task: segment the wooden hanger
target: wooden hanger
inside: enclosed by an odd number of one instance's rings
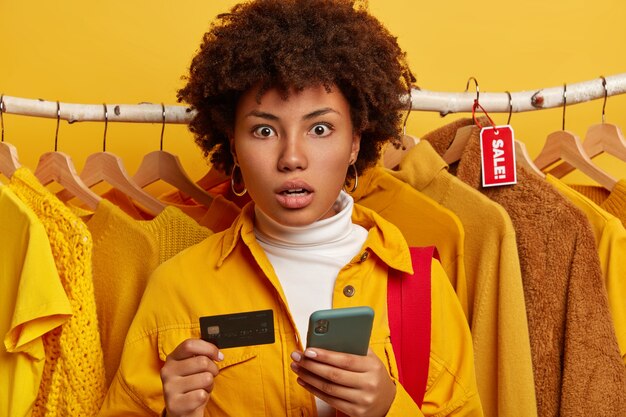
[[[103,151],[89,155],[81,172],[80,176],[86,186],[91,187],[102,182],[106,182],[114,188],[122,192],[145,208],[151,214],[155,216],[159,214],[166,206],[135,183],[125,169],[121,158],[106,150],[106,138],[108,122],[108,112],[105,103],[104,107],[105,113],[105,124],[103,144]],[[56,195],[63,200],[66,196],[65,191]]]
[[[14,146],[8,143],[4,142],[4,128],[3,113],[6,111],[3,99],[4,93],[0,97],[0,120],[1,130],[0,153],[0,171],[5,177],[10,178],[13,174],[21,165],[18,160],[17,150]]]
[[[466,146],[468,142],[475,125],[473,124],[471,125],[467,125],[457,129],[455,136],[448,149],[444,153],[442,157],[445,162],[449,165],[459,161]]]
[[[205,190],[209,190],[225,182],[230,180],[230,177],[214,167],[210,167],[206,174],[197,181],[196,184]]]
[[[163,139],[163,135],[165,124],[165,108],[162,103],[163,124],[161,134],[161,150],[151,152],[145,155],[137,171],[133,177],[134,182],[141,188],[145,187],[157,181],[161,180],[173,186],[183,193],[192,198],[197,202],[207,207],[211,205],[214,198],[193,181],[186,173],[178,157],[168,152],[162,150]]]
[[[527,149],[524,143],[518,140],[515,140],[515,151],[516,163],[518,166],[522,166],[529,171],[535,174],[541,178],[545,179],[546,175],[537,167],[528,153]]]
[[[10,178],[17,169],[21,167],[21,165],[18,160],[17,149],[12,145],[3,141],[0,144],[0,171],[5,177]]]
[[[562,130],[549,134],[543,148],[538,156],[534,160],[536,166],[545,173],[549,166],[559,161],[565,161],[591,178],[608,190],[612,190],[617,181],[607,173],[602,170],[594,164],[584,150],[581,142],[579,138],[571,132],[565,130],[566,87],[564,86],[563,126]]]
[[[447,149],[442,156],[442,159],[449,165],[459,161],[468,142],[475,124],[475,117],[472,125],[463,126],[457,130],[454,138]],[[474,110],[479,104],[479,86],[475,77],[470,77],[467,82],[465,92],[468,92],[470,81],[474,81],[476,88],[476,96],[474,100]]]
[[[60,121],[60,106],[57,100],[57,124],[55,136],[55,151],[43,154],[40,158],[34,173],[44,187],[53,182],[57,182],[67,190],[75,197],[86,203],[90,209],[95,210],[101,198],[88,187],[84,183],[77,173],[71,158],[67,154],[57,151],[58,132]]]
[[[591,125],[587,131],[582,146],[586,154],[591,158],[605,152],[616,157],[621,160],[626,162],[626,141],[619,127],[613,124],[605,123],[605,110],[608,93],[606,86],[606,80],[602,77],[605,94],[602,110],[602,123]],[[562,163],[549,172],[556,177],[561,178],[575,169],[570,164]]]
[[[393,143],[389,143],[386,148],[383,154],[383,166],[388,169],[395,169],[400,163],[408,152],[418,143],[419,143],[420,139],[411,135],[403,134],[400,139],[401,146],[397,148]]]
[[[96,194],[88,187],[85,184],[78,175],[71,159],[68,155],[62,152],[55,151],[43,154],[40,158],[34,174],[45,187],[52,182],[56,182],[62,186],[75,197],[87,204],[90,209],[95,210],[102,197]]]

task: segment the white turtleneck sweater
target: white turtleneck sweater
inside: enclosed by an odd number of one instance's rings
[[[271,262],[285,294],[289,308],[293,316],[300,339],[305,346],[309,315],[316,310],[332,308],[332,297],[335,281],[339,272],[361,249],[369,232],[362,227],[352,223],[351,217],[354,202],[351,196],[341,190],[335,205],[336,215],[304,227],[293,227],[281,225],[262,212],[260,208],[255,207],[255,236]],[[334,410],[317,398],[318,416],[334,416]]]

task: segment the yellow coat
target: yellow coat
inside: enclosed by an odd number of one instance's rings
[[[267,309],[274,310],[275,344],[224,349],[225,360],[218,363],[220,371],[204,416],[316,416],[314,398],[296,382],[296,376],[290,369],[290,353],[303,347],[279,282],[268,259],[254,236],[253,223],[254,207],[250,203],[230,228],[186,250],[160,266],[152,276],[127,337],[120,368],[106,398],[101,416],[118,416],[157,415],[163,411],[164,403],[159,372],[168,354],[185,339],[199,336],[199,316]],[[396,379],[397,369],[390,342],[386,302],[387,272],[389,267],[411,273],[410,255],[406,243],[398,229],[373,212],[355,205],[352,220],[369,231],[364,247],[338,274],[333,295],[333,307],[370,305],[376,312],[370,346],[387,367],[397,386],[397,394],[387,416],[403,417],[423,415]],[[452,288],[440,265],[435,261],[432,266],[432,340],[428,383],[423,408],[424,415],[483,416],[475,379],[471,339],[465,317]],[[347,284],[355,288],[353,296],[347,297],[342,291]]]
[[[485,415],[491,417],[537,416],[537,406],[525,301],[515,231],[508,213],[499,205],[448,172],[448,166],[427,140],[422,140],[409,151],[400,164],[398,171],[389,171],[393,175],[457,214],[465,230],[465,251],[464,255],[468,300],[468,320],[473,338],[477,383]],[[403,228],[405,223],[397,223],[397,227]]]

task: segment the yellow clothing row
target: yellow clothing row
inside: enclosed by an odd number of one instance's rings
[[[43,186],[39,182],[33,174],[25,168],[20,168],[14,173],[8,186],[37,216],[46,230],[59,279],[71,308],[71,315],[60,325],[42,335],[45,358],[42,374],[32,376],[41,380],[32,410],[32,416],[47,416],[94,415],[100,407],[106,391],[103,356],[101,347],[92,277],[92,239],[86,225],[67,207]],[[19,297],[31,297],[32,293],[20,293]]]
[[[295,375],[290,369],[290,352],[302,349],[283,291],[270,263],[255,237],[253,227],[254,206],[245,207],[241,215],[231,227],[182,252],[159,267],[150,279],[141,304],[129,331],[120,367],[108,393],[100,416],[130,416],[159,415],[164,407],[161,383],[159,372],[167,355],[185,339],[200,336],[198,316],[265,309],[274,310],[275,344],[226,349],[224,361],[217,363],[220,368],[205,414],[213,416],[292,416],[315,415],[315,402],[311,394],[297,384]],[[376,311],[371,347],[388,369],[397,386],[397,394],[387,416],[449,415],[454,416],[481,416],[482,412],[476,387],[472,357],[472,343],[464,314],[441,266],[434,260],[432,267],[432,333],[429,375],[423,408],[421,412],[397,380],[397,369],[389,338],[386,298],[388,268],[411,272],[411,262],[407,244],[398,228],[369,210],[355,205],[352,220],[369,231],[363,248],[337,276],[333,297],[333,307],[368,305]],[[350,285],[355,289],[354,294],[344,295],[343,287]]]
[[[590,222],[583,212],[559,193],[551,184],[522,168],[518,169],[517,184],[498,187],[481,187],[480,127],[474,126],[458,162],[449,167],[449,171],[462,181],[503,207],[509,215],[515,229],[529,333],[538,416],[574,415],[614,416],[626,414],[626,372],[615,333],[599,256]],[[444,154],[454,139],[458,128],[473,124],[472,119],[463,119],[442,127],[421,138],[429,142],[439,155]]]
[[[134,220],[117,206],[103,198],[95,212],[65,205],[43,186],[32,173],[24,167],[14,173],[8,186],[0,186],[1,242],[4,249],[0,252],[0,301],[2,306],[0,324],[4,342],[0,354],[0,415],[18,417],[35,415],[66,416],[82,415],[93,416],[98,412],[109,384],[118,367],[125,337],[146,285],[149,276],[158,265],[184,249],[203,240],[213,233],[175,207],[167,207],[152,220]],[[217,210],[225,198],[216,198]],[[121,194],[111,191],[112,200]],[[122,206],[128,199],[124,196],[120,198]]]

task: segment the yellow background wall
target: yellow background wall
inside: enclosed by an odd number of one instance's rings
[[[131,103],[146,102],[174,104],[176,91],[204,32],[215,15],[228,10],[236,2],[232,0],[177,1],[151,0],[92,2],[69,0],[59,2],[0,0],[0,92],[10,96],[76,103]],[[420,86],[424,89],[442,91],[463,91],[470,75],[478,78],[481,92],[532,90],[593,79],[600,76],[626,72],[626,3],[622,0],[556,0],[552,1],[532,0],[514,2],[501,0],[463,1],[369,0],[369,9],[398,37]],[[34,169],[41,154],[53,149],[56,121],[8,114],[4,116],[5,140],[17,147],[21,163]],[[122,157],[129,172],[134,172],[144,154],[159,148],[160,124],[109,123],[106,149]],[[59,149],[71,155],[79,172],[87,155],[101,150],[104,124],[96,122],[69,124],[62,122],[59,134]],[[561,128],[561,108],[513,114],[512,121],[517,137],[525,142],[532,157],[538,154],[548,133]],[[166,125],[164,149],[179,155],[191,177],[200,177],[207,167],[184,125]],[[583,139],[587,127],[601,120],[602,99],[568,107],[566,127]],[[450,115],[442,119],[437,113],[413,112],[409,120],[409,133],[419,136],[462,115]],[[606,120],[626,129],[626,94],[608,98]],[[616,177],[626,178],[626,163],[606,154],[593,160]],[[579,172],[569,177],[578,182],[593,182]],[[506,123],[507,114],[493,114],[496,123]]]

